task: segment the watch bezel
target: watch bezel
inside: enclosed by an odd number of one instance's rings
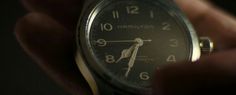
[[[96,68],[94,67],[99,67],[95,60],[93,59],[96,59],[92,57],[95,55],[91,53],[91,49],[92,49],[89,41],[89,37],[90,27],[93,21],[93,19],[97,16],[94,14],[97,14],[102,8],[103,7],[113,2],[116,2],[117,0],[102,0],[102,1],[95,5],[90,6],[84,13],[81,18],[77,28],[77,33],[76,38],[77,44],[77,48],[80,52],[77,53],[77,55],[81,55],[84,60],[85,58],[85,60],[77,62],[78,66],[81,66],[81,64],[85,64],[90,71],[97,77],[104,79],[109,84],[115,88],[121,89],[125,87],[126,88],[128,88],[125,90],[126,92],[137,93],[143,92],[143,90],[148,91],[152,90],[149,88],[145,89],[143,88],[127,87],[127,85],[123,84],[120,82],[112,80],[111,76],[104,72],[104,69],[100,68]],[[161,1],[155,0],[146,0],[143,2],[155,2],[156,6],[157,4],[159,5],[175,18],[182,28],[183,27],[188,34],[189,36],[188,40],[191,40],[189,44],[191,45],[190,52],[189,61],[196,61],[200,56],[200,49],[198,39],[196,33],[193,28],[192,26],[186,18],[182,13],[175,5],[170,3],[171,2],[160,0]],[[138,1],[143,1],[141,0],[135,0]]]

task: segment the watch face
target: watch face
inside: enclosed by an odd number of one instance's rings
[[[94,70],[94,72],[106,80],[118,87],[125,87],[132,89],[146,89],[151,87],[151,82],[154,76],[156,70],[167,64],[174,64],[180,61],[189,61],[191,57],[192,46],[190,34],[186,28],[186,26],[180,18],[175,11],[171,10],[163,4],[157,0],[153,1],[149,0],[115,0],[117,1],[103,2],[96,6],[89,15],[80,34],[80,42],[82,46],[83,52],[87,61],[89,66]]]

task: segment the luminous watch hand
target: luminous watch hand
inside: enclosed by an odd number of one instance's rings
[[[117,63],[122,60],[122,59],[127,58],[131,56],[131,52],[134,50],[135,46],[133,45],[128,49],[124,49],[121,54],[121,57],[115,62]]]
[[[135,48],[132,55],[128,64],[128,68],[125,74],[125,77],[128,77],[129,73],[131,70],[131,69],[134,65],[136,58],[139,47],[143,45],[143,40],[139,38],[137,38],[134,40],[138,43],[135,43]]]
[[[132,45],[129,49],[124,49],[121,54],[121,57],[115,62],[117,63],[122,60],[122,59],[127,58],[131,56],[131,52],[134,50],[135,46],[136,45]],[[118,42],[136,42],[137,44],[137,41],[135,40],[118,40],[116,41],[106,41],[109,42],[113,43]],[[141,40],[144,42],[150,42],[153,40],[148,39],[150,40]]]

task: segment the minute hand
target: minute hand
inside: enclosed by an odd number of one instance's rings
[[[128,77],[129,73],[131,70],[131,69],[134,65],[136,58],[138,50],[140,46],[141,45],[137,44],[136,43],[135,48],[131,57],[128,64],[128,68],[125,74],[126,77]]]

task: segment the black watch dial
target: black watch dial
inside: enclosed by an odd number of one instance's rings
[[[152,85],[150,83],[154,76],[156,70],[164,65],[169,64],[174,64],[180,61],[189,61],[191,54],[191,42],[189,33],[185,27],[184,23],[179,18],[174,11],[172,11],[160,3],[155,1],[149,0],[117,0],[110,3],[102,3],[94,9],[90,15],[86,24],[85,33],[81,33],[86,37],[80,37],[87,43],[83,47],[85,55],[89,56],[88,61],[92,68],[96,70],[102,70],[94,73],[99,72],[100,76],[108,76],[111,82],[117,82],[113,84],[121,84],[125,85],[129,87],[141,89],[148,88]],[[108,77],[102,77],[105,79]]]

